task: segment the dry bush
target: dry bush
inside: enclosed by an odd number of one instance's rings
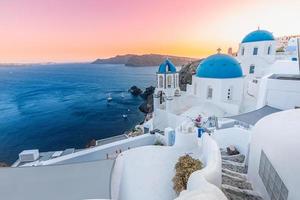
[[[190,176],[193,172],[199,170],[203,168],[203,165],[201,161],[197,159],[195,159],[188,155],[187,155],[180,157],[178,161],[175,166],[176,173],[173,179],[172,178],[173,184],[173,188],[178,195],[179,193],[187,188],[187,183]]]

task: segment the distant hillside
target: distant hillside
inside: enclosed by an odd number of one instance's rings
[[[143,66],[157,66],[162,63],[165,59],[169,58],[176,66],[181,66],[195,60],[194,58],[182,57],[165,55],[155,54],[136,55],[130,54],[126,54],[128,55],[119,55],[111,58],[105,59],[98,59],[91,63],[94,64],[124,64],[127,66],[132,66],[136,67]]]
[[[117,56],[105,59],[98,59],[92,62],[92,64],[126,64],[131,57],[135,55],[129,54],[125,54],[127,55],[117,55]]]

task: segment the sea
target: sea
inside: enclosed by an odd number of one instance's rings
[[[145,115],[139,111],[138,107],[144,100],[140,97],[133,96],[127,91],[131,86],[135,85],[144,90],[145,88],[155,84],[155,73],[158,67],[128,67],[124,65],[91,64],[85,63],[77,63],[75,64],[64,64],[30,65],[23,66],[9,65],[0,67],[0,162],[5,162],[11,164],[18,158],[18,154],[23,150],[32,149],[39,149],[40,152],[62,150],[69,148],[81,149],[86,147],[87,143],[93,139],[101,139],[122,134],[126,131],[131,130],[137,124],[143,121]],[[113,101],[108,102],[107,98],[110,93]],[[122,117],[123,113],[127,115],[127,120]]]

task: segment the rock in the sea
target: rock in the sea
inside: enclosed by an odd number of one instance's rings
[[[154,93],[155,89],[155,87],[151,86],[149,87],[147,87],[145,91],[140,95],[143,99],[147,99],[149,95],[152,95]]]
[[[139,110],[142,112],[147,114],[153,112],[153,94],[152,94],[148,96],[146,101],[142,103],[139,107]]]
[[[137,96],[141,94],[142,92],[142,90],[136,86],[132,86],[129,90],[129,91],[132,95]]]
[[[9,165],[4,162],[0,162],[0,167],[9,167]]]
[[[97,140],[93,139],[91,141],[87,143],[86,148],[95,147],[96,145],[96,141]]]

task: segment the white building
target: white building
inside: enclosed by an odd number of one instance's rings
[[[240,44],[237,56],[237,58],[240,62],[243,69],[243,73],[247,76],[251,75],[253,77],[262,77],[266,72],[270,66],[270,65],[274,63],[275,59],[276,51],[276,42],[272,33],[264,30],[256,30],[246,35]]]
[[[173,63],[168,59],[166,59],[159,67],[157,74],[157,86],[154,93],[154,107],[157,108],[164,109],[168,111],[171,110],[171,102],[175,97],[180,96],[179,81],[179,75]]]
[[[197,69],[196,75],[192,79],[192,85],[189,89],[189,93],[195,96],[204,102],[209,102],[219,107],[223,108],[225,112],[232,115],[239,113],[243,97],[243,90],[244,78],[241,67],[237,60],[231,56],[223,54],[218,53],[207,58],[201,63]]]

